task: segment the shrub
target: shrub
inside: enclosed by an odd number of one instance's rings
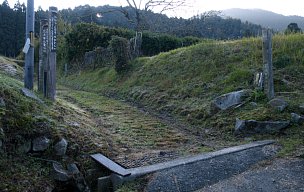
[[[279,55],[278,57],[274,59],[273,63],[274,67],[278,68],[279,69],[284,68],[290,64],[291,63],[291,59],[290,56],[286,55]]]
[[[116,36],[112,36],[112,38],[110,42],[109,41],[111,51],[112,51],[115,62],[115,70],[119,73],[127,69],[130,58],[129,55],[129,47],[128,40],[124,38]]]

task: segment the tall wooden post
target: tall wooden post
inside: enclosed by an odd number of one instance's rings
[[[42,19],[40,22],[40,41],[39,58],[38,77],[38,91],[42,93],[46,96],[45,88],[46,82],[44,82],[45,77],[44,76],[44,72],[48,71],[47,70],[48,62],[48,55],[47,57],[48,51],[48,20],[46,19]]]
[[[275,95],[274,90],[273,72],[272,55],[272,33],[270,29],[263,29],[263,56],[264,72],[265,76],[264,83],[264,91],[267,96],[269,100],[274,98]]]
[[[57,39],[57,14],[58,10],[57,7],[49,7],[49,56],[49,71],[47,79],[48,98],[52,100],[55,100],[56,92],[56,59]]]
[[[25,39],[27,42],[29,38],[30,42],[30,46],[28,50],[25,55],[25,65],[24,69],[25,73],[24,80],[24,84],[25,88],[32,90],[33,89],[34,75],[34,20],[35,16],[34,7],[34,0],[27,0],[26,17],[26,32]]]

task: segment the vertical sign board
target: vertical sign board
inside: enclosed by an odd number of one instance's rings
[[[34,7],[34,0],[27,0],[26,17],[26,32],[25,39],[27,42],[29,38],[30,42],[30,44],[28,48],[25,52],[26,52],[25,57],[25,65],[24,69],[25,73],[24,78],[24,84],[25,88],[32,90],[33,89],[34,75],[34,49],[33,45],[34,43],[34,35],[33,37],[34,31],[34,20],[35,16]]]
[[[49,19],[50,29],[50,46],[51,52],[56,52],[57,46],[57,13],[58,11],[56,7],[50,7],[49,9],[50,15]]]
[[[49,99],[54,100],[55,100],[56,90],[56,59],[57,39],[57,14],[58,10],[57,7],[50,7],[49,10],[49,71],[47,79],[47,85],[48,93],[47,95]]]
[[[42,69],[42,74],[41,72],[42,78],[42,84],[43,90],[42,88],[45,97],[47,97],[47,72],[49,71],[48,58],[48,54],[49,36],[49,29],[48,20],[45,20],[45,25],[43,25],[42,32],[42,39],[43,43],[42,50],[42,58],[43,56],[42,64],[43,62]]]
[[[43,92],[44,94],[44,71],[46,70],[47,64],[47,58],[48,32],[48,20],[46,19],[42,19],[40,22],[40,41],[39,58],[38,77],[38,91],[42,93]]]

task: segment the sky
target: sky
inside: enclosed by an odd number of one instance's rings
[[[231,8],[262,9],[285,15],[295,15],[304,16],[304,11],[303,7],[299,4],[299,0],[243,0],[186,0],[187,6],[176,9],[172,12],[165,13],[170,16],[172,16],[188,18],[195,15],[208,11],[213,10],[222,10]],[[57,9],[73,8],[76,6],[88,4],[92,6],[110,5],[117,6],[126,6],[126,0],[63,0],[35,0],[35,6],[36,10],[40,5],[45,11],[50,6],[55,6],[59,8]],[[8,0],[11,7],[18,0]],[[19,0],[22,4],[24,1],[26,5],[27,0]],[[141,0],[134,0],[139,1]]]

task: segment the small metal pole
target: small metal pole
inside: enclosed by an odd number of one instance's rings
[[[27,41],[27,39],[30,39],[30,47],[25,55],[25,65],[24,69],[25,73],[24,80],[24,84],[25,88],[32,90],[33,90],[34,74],[34,20],[35,16],[34,7],[34,0],[27,0],[26,17],[26,30],[25,41]]]

